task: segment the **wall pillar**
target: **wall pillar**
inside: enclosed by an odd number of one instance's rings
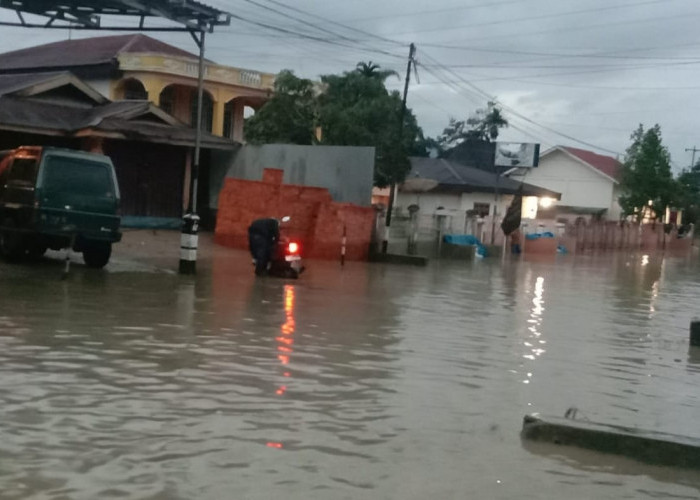
[[[223,136],[223,126],[224,118],[225,102],[222,100],[218,100],[213,103],[212,130],[212,135]]]

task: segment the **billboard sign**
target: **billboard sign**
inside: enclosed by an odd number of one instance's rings
[[[533,143],[496,142],[495,159],[494,163],[496,167],[524,168],[530,168],[537,167],[539,162],[539,156],[540,144]]]

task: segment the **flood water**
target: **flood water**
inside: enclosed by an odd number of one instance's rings
[[[34,266],[0,265],[0,498],[5,499],[290,499],[546,499],[700,498],[700,472],[642,465],[630,460],[548,445],[523,443],[519,436],[523,416],[534,411],[559,416],[575,405],[581,418],[700,437],[700,351],[688,348],[688,321],[700,313],[700,258],[659,258],[637,255],[560,257],[551,262],[513,262],[433,263],[426,268],[351,263],[341,271],[337,263],[311,262],[307,273],[297,282],[254,278],[245,253],[217,248],[194,280],[120,257],[104,273],[75,266],[68,281],[60,281],[61,262],[48,260]]]

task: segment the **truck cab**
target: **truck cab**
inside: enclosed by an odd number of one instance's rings
[[[120,241],[119,190],[113,165],[109,157],[93,153],[64,149],[35,146],[24,146],[13,150],[0,152],[0,255],[7,260],[16,260],[26,255],[40,256],[49,248],[54,249],[69,248],[82,253],[86,264],[90,267],[101,268],[110,260],[112,243]]]

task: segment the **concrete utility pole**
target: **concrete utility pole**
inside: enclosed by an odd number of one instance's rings
[[[196,32],[190,32],[199,48],[197,100],[196,129],[194,158],[192,167],[191,178],[190,194],[187,212],[184,216],[181,237],[179,269],[180,274],[195,274],[197,257],[199,224],[200,218],[197,214],[198,181],[202,130],[202,110],[204,67],[205,41],[205,31],[201,30],[198,38]]]
[[[685,151],[688,152],[692,152],[692,158],[690,168],[694,167],[695,165],[695,156],[696,152],[700,151],[700,149],[697,149],[694,145],[693,148],[686,148]]]
[[[414,59],[416,48],[414,43],[410,43],[409,53],[401,110],[399,120],[399,135],[398,137],[399,145],[401,145],[403,137],[404,122],[407,105],[407,96],[410,80],[411,69],[413,64],[415,63]],[[384,239],[382,243],[382,253],[386,254],[387,252],[392,213],[393,205],[395,197],[396,186],[395,182],[391,182],[390,192],[385,222],[385,228]]]

